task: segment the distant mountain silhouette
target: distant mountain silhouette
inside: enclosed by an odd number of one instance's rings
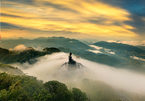
[[[5,40],[4,39],[1,45],[1,47],[9,49],[10,48],[12,48],[20,44],[22,44],[28,47],[29,46],[38,48],[37,47],[39,46],[43,48],[48,47],[57,47],[55,48],[60,47],[78,49],[87,49],[91,48],[87,45],[78,40],[74,39],[67,38],[61,37],[47,37],[49,38],[42,37],[38,37],[40,38],[36,38],[32,40],[28,39],[21,38],[17,39]]]

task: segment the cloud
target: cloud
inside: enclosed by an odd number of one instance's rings
[[[96,49],[97,50],[89,50],[91,49],[87,50],[90,51],[94,53],[102,53],[100,50],[102,49],[106,52],[110,54],[115,54],[115,52],[112,52],[111,49],[108,49],[101,47],[93,45],[90,45],[90,47],[92,47]]]
[[[90,45],[88,46],[93,47],[98,50],[102,49],[104,47],[101,47],[93,45]]]
[[[11,51],[22,51],[26,49],[27,47],[24,45],[20,44],[15,47],[13,48],[8,49]]]
[[[10,48],[9,51],[16,51],[20,52],[26,50],[33,49],[41,51],[43,49],[39,46],[35,48],[36,47],[26,47],[25,45],[21,44],[18,45],[13,48]]]
[[[88,51],[98,54],[96,53],[103,53],[98,50],[91,50],[89,49]]]
[[[98,53],[103,53],[99,50],[103,48],[104,47],[100,47],[93,45],[88,45],[91,47],[95,48],[97,50],[90,50],[90,49],[86,51],[89,51],[97,54]]]
[[[31,30],[25,30],[27,29],[21,30],[22,28],[23,27],[19,28],[13,29],[15,28],[11,29],[1,29],[2,39],[5,38],[11,38],[15,39],[21,37],[28,38],[32,38],[30,39],[37,37],[41,36],[40,35],[40,32],[38,31],[34,31],[34,32]],[[20,33],[21,33],[21,34],[20,35]],[[46,35],[45,34],[45,36],[46,36]]]
[[[115,40],[110,40],[106,41],[111,43],[114,42],[118,42]]]
[[[145,45],[145,39],[143,42],[142,40],[142,45]]]
[[[43,31],[64,31],[83,34],[84,33],[89,35],[100,36],[114,36],[119,37],[117,36],[133,37],[137,35],[132,31],[130,30],[135,28],[130,25],[128,25],[123,22],[132,20],[129,17],[130,13],[128,12],[124,9],[117,7],[112,6],[107,4],[96,1],[91,1],[81,0],[77,1],[71,0],[62,0],[64,1],[56,0],[35,0],[30,6],[27,1],[22,3],[23,2],[13,2],[9,0],[10,1],[5,0],[7,1],[3,1],[2,10],[3,15],[1,17],[3,23],[7,23],[13,25],[25,28],[29,28],[31,29]],[[90,22],[90,20],[93,21],[100,21],[101,23]],[[121,25],[115,25],[115,23],[119,23]],[[7,35],[7,33],[3,33],[3,35]],[[8,15],[10,16],[5,16]]]
[[[22,69],[24,73],[26,73],[29,75],[36,76],[37,78],[42,80],[46,82],[46,81],[53,80],[58,80],[61,82],[66,83],[69,88],[71,83],[71,87],[78,86],[76,87],[80,87],[80,85],[79,85],[83,78],[87,78],[91,80],[97,80],[102,81],[110,85],[114,88],[117,88],[133,92],[138,94],[142,94],[145,95],[145,89],[144,84],[145,86],[145,79],[144,81],[145,75],[133,72],[129,70],[121,69],[116,69],[116,68],[104,65],[103,65],[80,58],[80,59],[75,58],[75,56],[72,56],[74,60],[84,65],[87,68],[81,69],[72,73],[71,71],[66,71],[68,70],[60,67],[63,63],[64,63],[68,61],[68,54],[66,53],[57,53],[50,55],[46,55],[37,59],[39,60],[36,64],[30,65],[26,63],[25,64],[21,64],[17,63],[12,65],[14,66]],[[82,71],[86,69],[87,70],[87,74],[83,75],[79,73]],[[70,74],[70,78],[64,74]],[[61,71],[63,75],[61,75]],[[26,68],[28,69],[23,69]]]
[[[130,56],[130,58],[138,60],[145,61],[145,59],[141,58],[142,57]]]
[[[114,54],[116,53],[114,52],[112,52],[111,49],[105,49],[104,47],[104,49],[107,53]]]
[[[118,1],[114,0],[108,0],[110,1],[106,0],[98,0],[101,2],[106,3],[110,5],[122,8],[128,10],[126,11],[130,13],[130,14],[129,18],[133,20],[132,21],[128,21],[125,23],[131,25],[136,29],[132,30],[139,35],[142,36],[144,35],[144,27],[145,25],[143,17],[144,19],[145,15],[145,12],[144,14],[145,8],[145,1],[143,0],[137,1],[139,0],[132,0],[134,1],[130,0],[116,0]]]
[[[120,41],[120,43],[132,45],[139,45],[139,41]]]
[[[6,23],[1,22],[1,26],[2,24],[1,28],[4,29],[20,29],[21,27],[16,26]]]
[[[43,48],[39,46],[36,48],[34,49],[37,50],[41,51],[42,49]]]
[[[107,42],[113,43],[112,42],[125,44],[136,46],[140,45],[144,45],[145,43],[144,41],[139,42],[141,41],[122,41],[118,40],[120,41],[112,40],[108,40]]]

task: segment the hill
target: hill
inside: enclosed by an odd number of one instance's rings
[[[129,45],[120,43],[110,43],[102,41],[100,42],[98,42],[93,45],[101,47],[103,48],[99,50],[103,53],[105,53],[103,52],[107,49],[115,53],[116,54],[112,54],[110,55],[118,59],[118,61],[119,59],[121,63],[119,63],[117,67],[123,68],[127,68],[132,69],[139,71],[145,71],[145,50],[136,46]]]
[[[145,58],[145,50],[142,49],[135,46],[125,44],[119,43],[110,43],[102,41],[100,42],[98,42],[94,44],[94,45],[105,48],[110,49],[113,51],[117,52],[119,55],[119,53],[121,54],[128,53],[126,54],[130,56],[131,55],[135,55],[139,56],[143,58]]]
[[[28,39],[25,39],[21,38],[17,39],[3,40],[2,44],[1,42],[1,47],[9,49],[10,48],[12,48],[18,45],[18,44],[22,44],[28,47],[29,46],[37,48],[38,46],[42,48],[49,47],[57,47],[55,48],[60,47],[78,49],[85,49],[83,48],[87,49],[91,48],[87,45],[78,40],[74,39],[67,38],[61,37],[47,37],[49,38],[42,37],[38,37],[40,38],[36,38],[32,40]]]
[[[60,50],[56,48],[46,48],[42,51],[38,51],[32,48],[33,47],[28,47],[24,50],[19,52],[17,51],[10,51],[7,49],[0,48],[0,62],[3,63],[8,64],[18,62],[22,63],[27,62],[29,62],[31,64],[35,63],[37,61],[36,57],[37,58],[41,56],[43,56],[47,54],[51,54],[55,52],[60,52]],[[43,51],[45,50],[47,49],[47,51]]]
[[[10,66],[11,65],[1,64],[0,62],[0,72],[5,72],[9,74],[22,75],[24,74],[21,70],[16,67]]]
[[[98,42],[94,44],[94,45],[108,49],[112,49],[110,50],[114,52],[121,57],[131,58],[130,57],[130,56],[134,56],[139,57],[145,59],[145,50],[136,46],[129,45],[120,43],[110,43],[102,41],[100,42]]]
[[[137,47],[142,49],[145,50],[145,46],[137,46]]]
[[[5,73],[0,73],[0,101],[88,101],[88,98],[85,93],[81,91],[81,90],[77,88],[73,88],[70,90],[68,90],[67,86],[64,84],[60,82],[56,81],[50,81],[43,83],[43,81],[37,79],[36,77],[24,75],[22,76],[9,75]]]
[[[89,60],[92,61],[107,65],[112,66],[119,68],[122,68],[137,69],[141,71],[145,71],[145,65],[144,61],[145,57],[145,50],[142,48],[125,44],[119,43],[110,43],[102,41],[92,44],[94,45],[93,47],[86,44],[78,40],[74,39],[67,38],[61,37],[47,37],[49,38],[42,37],[38,37],[40,38],[32,39],[34,40],[19,38],[20,39],[7,40],[3,41],[2,45],[6,47],[10,45],[11,45],[11,48],[13,48],[12,46],[20,44],[24,44],[25,46],[29,46],[37,48],[38,47],[45,48],[41,51],[31,50],[18,53],[16,52],[11,52],[5,49],[0,49],[1,53],[0,54],[0,62],[6,63],[10,63],[17,62],[23,63],[27,61],[31,64],[36,62],[37,61],[36,58],[40,56],[44,56],[46,54],[51,54],[54,50],[54,52],[60,50],[60,51],[68,53],[71,52],[75,55]],[[56,49],[51,48],[51,50],[44,47],[54,47],[58,48]],[[95,46],[97,46],[98,50],[94,47]]]

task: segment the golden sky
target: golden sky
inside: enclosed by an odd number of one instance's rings
[[[130,24],[125,22],[132,22],[133,20],[130,16],[132,15],[129,11],[121,7],[108,4],[104,2],[100,2],[100,0],[19,0],[13,0],[15,1],[7,0],[2,0],[1,7],[1,27],[2,25],[1,33],[3,37],[11,38],[14,37],[20,37],[33,38],[43,36],[45,37],[50,36],[73,36],[85,38],[89,37],[107,37],[112,38],[110,37],[120,38],[133,39],[140,36],[139,34],[135,32],[136,28]]]

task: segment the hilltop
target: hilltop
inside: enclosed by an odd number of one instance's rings
[[[6,64],[1,64],[0,62],[0,72],[5,72],[9,74],[22,75],[24,74],[21,70],[16,67],[11,66]]]
[[[47,54],[51,54],[55,52],[60,52],[60,50],[56,48],[50,47],[52,48],[44,48],[44,50],[42,51],[38,51],[31,47],[27,47],[25,50],[21,51],[9,51],[8,49],[0,48],[0,62],[2,63],[11,64],[9,63],[21,62],[19,63],[29,62],[31,64],[35,63],[36,61],[37,63],[37,59],[35,59],[41,56],[43,56]],[[45,50],[47,49],[47,51],[43,51]]]

